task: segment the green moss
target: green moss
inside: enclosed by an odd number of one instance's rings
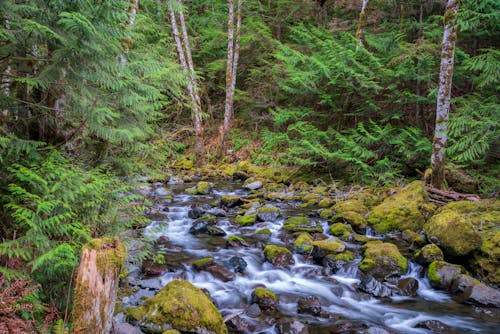
[[[176,162],[176,168],[186,170],[191,170],[193,167],[193,160],[183,159]]]
[[[389,231],[397,230],[402,231],[408,229],[414,231],[419,231],[425,222],[425,215],[420,211],[420,207],[428,202],[428,197],[423,181],[414,181],[405,187],[398,193],[388,198],[381,204],[375,207],[368,215],[368,222],[373,225],[376,230],[380,233],[385,233]]]
[[[322,232],[322,228],[320,224],[315,223],[311,222],[306,216],[300,215],[302,216],[296,216],[287,218],[283,226],[283,229],[293,232],[308,232],[312,233],[317,232],[319,233]]]
[[[277,301],[278,301],[278,297],[275,293],[268,289],[262,288],[257,288],[252,292],[252,296],[253,296],[258,299],[273,299]]]
[[[264,206],[260,208],[259,207],[258,212],[261,213],[277,212],[281,212],[280,211],[278,208],[270,206]]]
[[[197,270],[201,270],[205,267],[214,263],[214,262],[213,258],[209,257],[205,258],[202,258],[197,260],[193,262],[192,266]]]
[[[400,274],[404,274],[408,268],[408,260],[402,255],[394,244],[388,243],[379,242],[368,242],[363,247],[364,250],[363,259],[360,264],[359,268],[366,273],[372,274],[378,271],[384,267],[398,269]]]
[[[321,250],[325,251],[329,253],[340,253],[344,251],[346,246],[342,241],[334,237],[328,239],[315,241],[311,244],[316,247],[317,247]]]
[[[421,246],[425,244],[426,242],[425,237],[422,235],[411,230],[405,230],[403,233],[403,238],[407,241],[412,245],[416,245]]]
[[[333,211],[337,213],[338,214],[342,214],[348,212],[354,212],[359,214],[360,215],[365,215],[368,211],[368,210],[364,204],[359,200],[355,199],[352,199],[348,200],[339,202],[332,207]]]
[[[173,329],[183,332],[190,332],[211,331],[216,333],[225,334],[228,332],[221,315],[217,309],[207,296],[200,290],[187,281],[181,280],[174,280],[169,283],[156,295],[148,299],[141,305],[135,308],[131,308],[127,309],[127,315],[133,319],[144,324],[150,323],[160,327],[162,331]]]
[[[117,275],[118,277],[126,258],[126,250],[123,244],[116,238],[99,238],[97,239],[93,239],[86,244],[84,248],[96,250],[97,253],[96,260],[97,267],[101,276],[105,276],[107,272],[111,271],[118,272]]]
[[[363,216],[356,212],[350,211],[346,211],[348,212],[343,212],[338,214],[331,219],[329,220],[333,223],[343,223],[348,224],[355,228],[358,231],[364,231],[367,225],[367,221],[366,220]]]
[[[294,242],[294,247],[302,252],[310,252],[312,249],[312,244],[314,240],[312,236],[308,233],[307,232],[303,232],[298,235]]]
[[[166,331],[165,331],[161,334],[181,334],[179,331],[175,330],[168,330]]]
[[[242,202],[239,196],[229,195],[222,195],[220,201],[221,205],[228,207],[233,207]]]
[[[242,237],[234,235],[232,235],[227,238],[227,241],[232,242],[239,242],[244,243],[245,241]]]
[[[455,212],[450,210],[445,210],[433,216],[424,226],[424,231],[428,239],[436,243],[442,247],[445,253],[454,256],[460,256],[465,255],[478,248],[481,246],[482,242],[480,235],[475,230],[473,225],[465,220],[462,216]]]
[[[281,254],[291,254],[291,252],[286,248],[274,245],[266,245],[264,249],[264,254],[266,258],[268,261],[273,262],[274,259]]]
[[[325,197],[319,201],[318,206],[321,208],[326,208],[330,207],[334,204],[334,200],[328,197]]]
[[[322,209],[320,213],[320,217],[323,219],[328,219],[332,217],[333,217],[334,213],[332,209]]]
[[[330,226],[329,233],[330,234],[337,237],[342,238],[346,238],[350,237],[353,233],[353,230],[351,226],[346,224],[340,223],[335,223]]]
[[[443,261],[435,261],[430,264],[428,269],[427,276],[430,281],[438,282],[441,280],[441,276],[439,275],[438,271],[442,266]]]
[[[205,195],[211,192],[212,184],[208,182],[204,181],[201,181],[200,183],[199,181],[196,187],[196,193],[201,195]]]
[[[226,175],[224,176],[232,177],[235,173],[237,170],[237,166],[233,164],[223,164],[219,166],[218,169],[219,174]]]
[[[349,262],[354,260],[355,258],[355,256],[349,251],[344,251],[346,252],[335,254],[328,254],[327,257],[335,261],[340,261]]]
[[[240,225],[245,226],[254,224],[256,220],[256,215],[243,215],[245,216],[240,216],[236,217],[235,222]]]
[[[270,229],[269,228],[266,228],[258,230],[254,233],[257,235],[271,235],[272,233]]]

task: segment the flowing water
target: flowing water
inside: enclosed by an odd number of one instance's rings
[[[191,185],[169,185],[174,200],[167,202],[156,201],[159,210],[165,212],[164,218],[153,221],[142,233],[150,238],[155,239],[161,236],[167,236],[170,242],[163,250],[168,269],[161,276],[145,279],[137,274],[129,280],[139,288],[135,295],[121,299],[124,305],[136,305],[145,296],[150,296],[173,279],[180,278],[188,280],[199,288],[206,289],[223,316],[238,314],[251,325],[246,333],[277,333],[277,323],[296,320],[308,325],[310,333],[361,333],[369,327],[383,328],[392,333],[430,333],[427,329],[415,328],[416,324],[429,320],[437,320],[452,328],[454,333],[500,333],[500,322],[493,310],[458,304],[446,293],[432,289],[425,277],[424,268],[412,262],[406,276],[418,279],[419,285],[416,297],[395,296],[390,298],[376,298],[357,289],[359,281],[357,265],[359,259],[340,269],[334,274],[327,272],[324,267],[316,264],[307,256],[294,254],[295,263],[288,267],[275,267],[264,259],[262,247],[267,244],[287,246],[288,241],[281,233],[284,217],[272,222],[259,222],[251,226],[242,227],[232,223],[228,217],[218,217],[217,226],[226,232],[227,236],[194,236],[188,232],[195,220],[188,217],[188,213],[193,205],[202,206],[213,202],[225,194],[233,194],[244,197],[248,195],[248,191],[241,190],[241,184],[229,183],[217,183],[211,195],[185,195],[185,189]],[[192,261],[211,256],[216,264],[223,264],[234,255],[246,260],[247,266],[243,273],[238,273],[232,281],[224,282],[207,272],[193,270]],[[250,306],[251,294],[255,288],[264,286],[279,295],[279,310],[276,314],[250,318],[244,311]],[[305,296],[316,296],[321,300],[322,311],[319,316],[297,313],[297,299]],[[226,238],[231,235],[239,235],[251,241],[248,247],[226,248]],[[305,211],[293,203],[272,202],[287,215]],[[267,227],[272,233],[266,240],[252,239],[255,231]],[[360,244],[348,243],[348,248],[354,249],[359,248]],[[326,232],[328,223],[321,222]],[[347,324],[345,331],[340,329]]]

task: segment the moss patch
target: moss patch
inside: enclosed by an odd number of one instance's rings
[[[277,295],[275,293],[268,289],[262,288],[257,288],[252,292],[252,296],[259,299],[266,299],[268,298],[273,299],[277,301],[278,299]]]
[[[272,233],[270,229],[269,228],[266,228],[258,230],[254,233],[257,235],[271,235]]]
[[[313,247],[319,247],[317,248],[328,253],[340,253],[344,251],[346,247],[346,246],[342,241],[337,238],[333,237],[325,240],[321,240],[315,241],[312,243]]]
[[[320,224],[312,222],[305,216],[295,216],[287,218],[283,226],[283,230],[284,229],[291,232],[308,232],[312,233],[316,232],[320,233],[322,232],[322,228]]]
[[[348,251],[344,251],[346,252],[335,254],[328,254],[326,257],[334,261],[340,261],[349,262],[354,260],[355,258],[355,257],[352,252]]]
[[[303,232],[298,235],[294,242],[294,248],[296,248],[299,252],[303,252],[307,253],[311,251],[312,249],[312,244],[314,240],[312,236],[308,233],[307,232]]]
[[[240,216],[236,217],[235,222],[240,225],[245,226],[254,224],[256,221],[256,215],[243,215],[245,216]]]
[[[330,226],[329,233],[330,234],[339,238],[344,239],[348,238],[353,234],[353,230],[351,226],[346,224],[340,223],[335,223]]]
[[[408,260],[402,255],[394,244],[379,242],[369,242],[363,246],[364,250],[363,259],[360,264],[359,267],[362,271],[371,275],[377,278],[385,278],[386,275],[390,275],[394,273],[401,275],[407,271],[408,267]]]
[[[194,269],[199,270],[204,270],[202,269],[210,265],[214,264],[214,262],[213,258],[209,257],[205,258],[202,258],[195,261],[194,261],[192,265]]]
[[[337,214],[341,214],[347,212],[355,212],[361,215],[365,215],[368,211],[367,207],[364,205],[362,201],[355,199],[352,199],[348,200],[339,202],[332,207],[333,211],[337,213]]]
[[[291,252],[286,248],[280,246],[272,245],[266,245],[264,249],[264,254],[267,260],[271,262],[273,262],[277,257],[278,256],[282,254],[290,254],[291,256]]]

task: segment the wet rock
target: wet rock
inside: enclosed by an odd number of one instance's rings
[[[234,256],[229,259],[229,260],[225,262],[226,267],[235,272],[240,272],[240,273],[244,272],[247,266],[247,262],[241,257],[237,256]]]
[[[349,262],[355,259],[354,255],[349,251],[345,251],[344,253],[336,254],[329,254],[323,259],[324,273],[327,275],[335,274],[339,270],[348,268]],[[357,265],[356,270],[357,272]]]
[[[388,243],[383,243],[379,241],[373,241],[364,245],[363,259],[359,265],[359,269],[368,274],[380,280],[384,280],[386,277],[393,276],[400,276],[407,272],[408,262],[406,258],[402,256],[398,249],[394,244]]]
[[[425,245],[422,249],[415,252],[415,256],[416,262],[422,265],[428,265],[434,261],[443,261],[444,257],[443,253],[439,247],[440,246],[438,246],[434,244]]]
[[[470,304],[488,307],[500,307],[500,291],[497,290],[488,286],[476,279],[464,274],[461,274],[457,276],[456,275],[450,291],[458,296],[461,301]]]
[[[192,265],[195,270],[200,271],[204,270],[208,267],[212,265],[214,265],[214,261],[212,257],[205,257],[207,258],[202,258],[195,261],[194,261]]]
[[[260,316],[262,312],[262,311],[258,304],[254,303],[253,302],[245,311],[245,312],[248,316],[252,318],[256,318]]]
[[[343,321],[334,325],[329,328],[329,333],[341,334],[347,333],[351,333],[351,332],[353,329],[353,325],[352,323],[347,321]]]
[[[141,306],[126,309],[126,313],[129,320],[135,323],[140,323],[142,327],[151,332],[161,332],[172,329],[182,332],[211,333],[226,333],[228,332],[221,315],[215,306],[203,292],[187,281],[183,280],[174,280],[169,283],[155,296],[145,300]]]
[[[225,236],[226,234],[226,232],[222,229],[218,227],[214,226],[208,226],[207,229],[206,234],[214,236]]]
[[[312,236],[308,233],[307,232],[303,232],[298,235],[293,244],[294,250],[298,253],[310,253],[312,249],[312,244],[314,240]]]
[[[232,208],[241,205],[243,202],[239,196],[229,195],[222,195],[220,201],[221,206],[228,208]]]
[[[427,243],[426,242],[425,236],[421,234],[408,229],[402,232],[402,239],[408,243],[410,244],[410,249],[415,249],[423,246]]]
[[[358,233],[365,234],[367,226],[367,222],[365,218],[360,214],[356,212],[350,211],[346,211],[348,212],[337,213],[333,218],[329,220],[332,223],[339,223],[351,225],[352,229]]]
[[[323,230],[322,226],[318,223],[311,220],[305,216],[301,215],[299,216],[295,216],[287,218],[283,226],[283,229],[292,232],[302,232],[317,233],[321,233]]]
[[[235,274],[222,266],[214,264],[209,266],[205,268],[205,272],[206,271],[210,273],[216,278],[224,282],[226,282],[231,281],[235,279]]]
[[[444,261],[434,261],[429,265],[427,276],[432,287],[436,289],[447,290],[451,287],[454,277],[460,274],[466,272],[462,266],[448,263]]]
[[[482,243],[481,237],[474,227],[471,222],[467,221],[463,216],[451,210],[444,210],[430,218],[428,222],[424,226],[424,231],[428,239],[442,248],[445,254],[452,256],[461,256],[466,255],[472,251],[478,249]]]
[[[398,294],[404,296],[416,296],[419,285],[418,280],[415,280],[417,279],[410,277],[406,277],[408,278],[403,278],[397,281],[397,287],[399,290]]]
[[[144,260],[142,264],[141,269],[142,273],[147,277],[153,277],[162,275],[163,273],[167,271],[167,265],[164,263],[158,263],[153,260]]]
[[[166,247],[169,246],[170,242],[169,244],[170,241],[167,235],[162,235],[155,241],[155,245],[162,247]]]
[[[308,297],[303,297],[299,298],[297,306],[298,313],[310,314],[316,316],[320,315],[321,311],[321,304],[319,298],[315,296],[306,296]]]
[[[417,323],[414,328],[422,328],[428,330],[432,333],[450,333],[452,332],[452,328],[438,320],[428,320]]]
[[[305,324],[299,321],[295,320],[292,321],[278,324],[276,328],[278,334],[309,334],[308,326]]]
[[[390,334],[390,332],[382,328],[378,327],[370,327],[363,333],[368,334]]]
[[[186,191],[188,194],[197,195],[206,195],[212,192],[213,184],[209,182],[203,181],[199,181],[196,186],[192,188],[186,189]]]
[[[112,330],[111,334],[142,334],[143,332],[138,328],[127,323],[113,323]]]
[[[149,279],[140,280],[137,282],[137,286],[144,289],[155,290],[160,290],[162,287],[161,280],[160,282],[159,278],[153,278]]]
[[[257,216],[256,217],[258,221],[267,222],[273,222],[277,220],[281,215],[281,211],[277,208],[271,205],[266,205],[256,210],[258,211],[257,212]]]
[[[236,217],[235,222],[236,224],[244,226],[253,225],[256,221],[256,216],[255,214],[251,214],[249,215],[245,215]]]
[[[234,316],[236,317],[233,317],[227,321],[226,320],[226,325],[228,329],[231,333],[244,333],[248,331],[250,326],[250,325],[247,320],[239,316]]]
[[[244,181],[248,179],[249,177],[249,176],[246,172],[242,171],[237,171],[233,173],[233,180],[236,181]]]
[[[154,192],[154,195],[158,197],[162,197],[170,195],[172,195],[172,192],[169,190],[163,187],[158,187],[160,188],[156,188]]]
[[[188,212],[188,217],[192,219],[197,219],[203,216],[205,212],[204,211],[203,209],[197,206],[192,206],[190,210]]]
[[[425,222],[425,217],[423,208],[428,202],[428,195],[425,189],[425,185],[423,181],[414,181],[405,187],[398,193],[385,199],[382,203],[374,208],[368,215],[368,222],[373,225],[377,232],[382,233],[395,230],[403,231],[407,229],[417,231],[421,229]]]
[[[267,245],[264,249],[264,254],[265,258],[275,266],[281,267],[290,265],[294,263],[294,260],[291,252],[286,248],[274,245]]]
[[[146,213],[146,214],[150,220],[157,221],[165,220],[169,217],[168,216],[165,212],[162,212],[160,208],[156,207],[152,207],[151,209],[150,207]]]
[[[195,221],[189,230],[189,233],[195,235],[201,234],[205,234],[208,232],[208,228],[216,224],[216,221],[214,217],[212,217],[204,216]]]
[[[398,292],[393,288],[388,286],[379,281],[370,275],[361,275],[361,281],[359,285],[359,289],[372,295],[376,297],[387,297],[395,295]]]
[[[344,243],[337,238],[333,237],[328,239],[324,240],[313,241],[312,246],[312,250],[311,254],[315,262],[321,264],[326,256],[330,254],[340,253],[344,252],[346,247]]]
[[[341,223],[335,223],[331,225],[329,230],[329,234],[337,237],[343,240],[347,240],[351,239],[353,232],[352,226],[347,224]]]
[[[228,237],[226,245],[227,248],[231,248],[248,247],[249,245],[242,237],[234,235]]]
[[[279,300],[276,294],[270,290],[263,288],[258,288],[253,291],[251,296],[252,302],[257,304],[261,310],[266,311],[272,311],[276,310],[279,304]]]
[[[255,181],[246,183],[243,186],[244,189],[251,190],[257,190],[261,188],[262,188],[263,184],[262,181],[258,180]]]
[[[206,213],[213,216],[218,217],[226,217],[227,215],[226,211],[220,208],[214,208],[212,209],[207,211]]]

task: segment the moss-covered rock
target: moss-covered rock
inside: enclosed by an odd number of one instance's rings
[[[221,195],[220,203],[221,205],[227,208],[232,208],[240,205],[243,203],[240,197],[239,196],[231,195],[223,195],[222,197]]]
[[[485,281],[500,287],[500,229],[493,229],[491,230],[480,234],[483,240],[482,245],[478,251],[474,252],[473,256],[470,261],[471,270],[473,271],[475,275]]]
[[[251,298],[252,302],[258,304],[261,309],[265,311],[272,311],[276,310],[279,304],[279,300],[276,294],[270,290],[263,288],[256,288],[252,293]]]
[[[236,223],[243,226],[246,226],[254,224],[256,221],[256,215],[242,215],[244,216],[240,216],[236,217],[235,222]]]
[[[159,293],[152,297],[147,299],[143,304],[137,307],[127,309],[126,312],[129,320],[141,323],[142,326],[154,333],[160,333],[164,331],[174,329],[183,332],[198,332],[218,334],[223,334],[228,333],[222,317],[216,307],[202,291],[187,281],[183,280],[174,280],[161,289]]]
[[[346,245],[340,240],[337,238],[334,237],[323,240],[319,240],[312,242],[313,248],[318,248],[318,249],[327,253],[340,253],[344,251],[345,251]]]
[[[268,228],[263,228],[265,229],[260,229],[255,232],[255,235],[266,235],[270,236],[272,233],[270,229]]]
[[[405,274],[408,268],[408,261],[399,251],[397,247],[394,244],[376,241],[372,242],[369,242],[364,245],[364,249],[363,258],[359,266],[360,270],[367,274],[371,275],[377,279],[382,280],[387,277],[397,275],[399,276]]]
[[[420,210],[422,206],[428,202],[428,195],[425,189],[425,184],[421,181],[414,181],[405,187],[398,193],[385,199],[382,203],[374,208],[368,215],[368,222],[380,233],[396,230],[403,231],[407,229],[414,231],[419,231],[425,223],[425,214]]]
[[[334,212],[331,208],[327,208],[320,211],[320,217],[327,220],[333,217],[334,216]]]
[[[206,267],[210,266],[214,264],[214,262],[213,258],[209,257],[205,258],[202,258],[195,261],[194,261],[192,265],[194,269],[200,271],[206,269]]]
[[[319,223],[311,221],[308,217],[302,215],[300,216],[295,216],[287,218],[283,226],[283,229],[292,232],[298,232],[321,233],[323,230],[322,226]]]
[[[256,210],[258,211],[257,212],[257,220],[264,222],[273,222],[277,220],[281,215],[281,210],[278,208],[271,205],[266,205]]]
[[[410,244],[410,248],[414,250],[414,247],[421,247],[427,243],[425,238],[426,237],[421,234],[408,229],[404,231],[403,230],[402,236],[403,240],[404,240]]]
[[[349,224],[357,233],[365,233],[367,225],[366,219],[360,214],[356,212],[352,211],[346,211],[348,212],[343,212],[336,215],[328,221],[335,224],[336,223]]]
[[[432,287],[443,290],[447,290],[450,288],[455,276],[466,273],[464,268],[462,266],[448,263],[444,261],[435,261],[430,264],[428,269],[427,276]]]
[[[308,233],[307,232],[303,232],[298,235],[293,244],[293,245],[297,252],[302,253],[309,253],[312,249],[312,244],[314,240],[312,236]]]
[[[197,183],[197,185],[191,188],[186,189],[186,192],[191,195],[205,195],[209,194],[212,190],[213,184],[209,182],[203,181],[201,181]]]
[[[338,215],[338,214],[342,214],[348,212],[355,212],[362,216],[366,214],[368,211],[367,207],[366,207],[362,201],[355,199],[350,199],[348,200],[342,201],[335,204],[332,208],[334,212]]]
[[[354,260],[355,258],[354,254],[353,253],[349,251],[346,251],[342,253],[333,254],[329,254],[326,256],[327,258],[336,262],[349,262]]]
[[[415,254],[415,258],[418,263],[422,265],[428,265],[433,262],[436,261],[443,261],[444,257],[443,253],[439,247],[440,246],[438,246],[434,244],[428,244],[421,249],[416,251]]]
[[[275,266],[286,266],[294,263],[293,257],[291,252],[286,248],[280,246],[274,245],[267,245],[264,249],[264,254],[265,258]]]
[[[334,201],[333,199],[329,197],[325,197],[319,201],[318,206],[321,208],[327,208],[331,207],[334,203]]]
[[[453,256],[463,256],[480,247],[482,243],[481,237],[472,224],[468,222],[459,214],[451,210],[445,210],[431,217],[429,221],[424,226],[424,231],[428,239],[432,242],[440,246],[446,254]]]
[[[337,237],[344,240],[348,239],[352,236],[353,232],[352,226],[350,225],[345,224],[341,223],[336,223],[331,225],[329,230],[329,234]]]

